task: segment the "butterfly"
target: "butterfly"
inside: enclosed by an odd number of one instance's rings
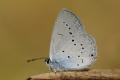
[[[96,61],[97,53],[96,42],[93,36],[87,33],[84,28],[83,25],[78,16],[77,16],[71,11],[65,8],[59,12],[59,13],[55,22],[53,31],[51,39],[49,55],[49,56],[50,57],[45,59],[45,63],[48,65],[51,70],[55,72],[58,71],[63,71],[80,70],[89,69],[93,62],[94,63]]]

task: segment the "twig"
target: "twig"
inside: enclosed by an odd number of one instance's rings
[[[94,79],[95,80],[99,80],[104,79],[111,80],[115,79],[114,80],[118,79],[117,80],[119,79],[120,80],[120,69],[112,69],[114,70],[110,69],[91,69],[93,70],[85,71],[75,71],[61,72],[53,73],[55,72],[45,73],[41,74],[32,76],[27,79],[28,80],[76,80],[86,79],[89,80],[87,79],[92,80]]]

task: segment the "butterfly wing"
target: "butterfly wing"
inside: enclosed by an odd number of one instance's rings
[[[96,59],[96,46],[95,39],[90,35],[86,32],[84,30],[82,26],[81,22],[77,16],[69,10],[65,9],[63,9],[59,14],[55,23],[55,25],[52,36],[50,48],[50,59],[54,61],[57,61],[63,68],[64,66],[64,70],[69,70],[76,69],[74,70],[80,69],[84,69],[89,67],[89,65],[91,65]]]
[[[78,34],[80,33],[76,34],[76,36],[70,38],[62,47],[59,51],[60,52],[57,52],[54,56],[53,54],[53,59],[58,61],[60,65],[61,64],[64,68],[64,70],[69,70],[73,69],[75,70],[80,69],[84,69],[89,67],[96,59],[96,46],[94,38],[90,35],[86,33],[82,34]]]
[[[59,14],[55,23],[52,36],[51,40],[50,49],[50,55],[49,55],[51,59],[54,59],[53,54],[55,56],[56,55],[59,50],[60,52],[60,50],[64,45],[70,38],[75,36],[75,34],[80,33],[80,34],[84,32],[84,30],[82,26],[81,22],[77,16],[69,10],[67,9],[62,9]]]

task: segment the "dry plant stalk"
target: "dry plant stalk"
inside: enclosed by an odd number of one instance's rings
[[[84,79],[82,80],[86,79],[89,80],[87,79],[92,80],[100,80],[104,79],[105,80],[105,79],[110,80],[120,80],[120,69],[91,69],[93,70],[85,71],[75,71],[61,72],[53,73],[55,72],[45,73],[41,74],[32,76],[27,79],[28,80],[79,80]]]

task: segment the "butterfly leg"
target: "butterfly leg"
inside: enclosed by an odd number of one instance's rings
[[[52,76],[50,74],[53,70],[49,65],[49,78],[52,79]]]

